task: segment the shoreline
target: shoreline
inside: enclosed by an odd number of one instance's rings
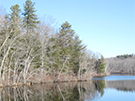
[[[17,83],[9,85],[7,84],[0,84],[0,88],[9,87],[15,87],[30,86],[35,84],[39,84],[54,83],[61,83],[76,82],[84,82],[92,80],[92,78],[97,77],[108,76],[111,74],[107,73],[101,73],[99,74],[93,73],[87,77],[87,79],[84,77],[83,77],[79,79],[78,80],[77,76],[73,76],[69,77],[70,76],[64,76],[64,78],[62,76],[60,81],[60,79],[58,80],[53,80],[49,78],[48,77],[48,81],[44,79],[44,81],[38,81],[34,80],[36,81],[33,80],[24,84],[25,83]],[[67,78],[69,79],[64,79],[66,78]]]
[[[34,82],[34,80],[30,82],[24,83],[26,84],[22,83],[18,83],[17,85],[17,83],[10,85],[8,85],[4,84],[6,85],[0,84],[0,88],[9,87],[18,87],[27,86],[31,86],[37,84],[41,84],[54,83],[54,84],[57,83],[65,83],[76,82],[74,83],[81,82],[86,82],[92,80],[92,78],[97,77],[101,77],[113,75],[125,75],[120,73],[115,74],[109,73],[102,73],[96,74],[98,73],[93,73],[88,77],[91,77],[87,79],[81,78],[83,79],[78,79],[77,76],[72,77],[68,78],[70,80],[65,79],[67,80],[62,80],[63,78],[60,80],[52,80],[48,81],[48,82],[44,80],[45,81],[37,81],[35,80]],[[131,75],[135,75],[135,74],[126,74],[126,75]],[[67,77],[69,76],[64,76]]]

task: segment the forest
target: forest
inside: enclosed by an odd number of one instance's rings
[[[1,7],[0,12],[0,86],[7,86],[27,84],[34,83],[53,82],[63,81],[69,81],[87,80],[91,79],[94,74],[101,73],[105,73],[105,60],[103,56],[95,53],[87,49],[86,45],[82,41],[72,28],[69,22],[63,23],[60,28],[53,27],[53,23],[49,23],[44,20],[39,20],[38,15],[36,15],[35,3],[30,0],[26,0],[25,4],[23,5],[24,9],[22,11],[18,4],[11,6],[9,14],[5,13]]]
[[[119,55],[115,57],[110,58],[106,58],[105,60],[106,66],[106,72],[108,72],[112,74],[135,74],[135,55],[133,54],[128,54],[130,55],[127,54],[125,55]]]

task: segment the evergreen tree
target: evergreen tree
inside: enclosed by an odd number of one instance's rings
[[[30,0],[26,0],[24,7],[24,14],[23,12],[24,18],[23,20],[24,24],[24,28],[25,26],[28,32],[28,29],[34,30],[32,29],[37,28],[37,25],[39,22],[37,15],[35,13],[36,11],[34,7],[35,3],[34,3]]]
[[[68,46],[71,50],[73,48],[74,34],[75,33],[74,30],[71,29],[71,25],[67,22],[66,22],[62,24],[59,35],[60,43],[60,45],[64,46],[62,47],[67,47]]]
[[[59,60],[68,56],[70,56],[70,59],[68,60],[67,67],[69,67],[68,70],[71,74],[71,72],[76,74],[76,76],[80,67],[80,63],[79,65],[80,59],[80,55],[82,55],[84,53],[86,46],[83,45],[82,42],[77,35],[75,37],[75,33],[74,31],[71,27],[71,26],[68,22],[64,22],[66,23],[63,23],[60,29],[60,31],[58,35],[58,42],[57,42],[59,46],[58,45],[56,50],[60,52],[59,55],[57,51],[56,54],[57,52],[57,56],[59,56],[59,59],[57,58]],[[62,65],[62,62],[61,63]]]
[[[21,11],[20,6],[17,4],[13,6],[12,5],[10,9],[11,9],[10,19],[14,22],[16,22],[19,18],[20,20],[20,15]]]
[[[105,64],[105,60],[102,54],[101,57],[99,69],[100,73],[105,73],[105,68],[106,68]]]
[[[80,40],[78,35],[76,35],[74,41],[74,50],[72,51],[72,55],[70,63],[72,64],[73,71],[77,76],[78,71],[80,67],[80,64],[79,64],[81,60],[80,61],[80,56],[83,55],[86,48],[86,46],[82,44],[82,41]]]
[[[10,38],[15,32],[16,34],[15,35],[20,33],[21,27],[20,29],[21,23],[21,15],[20,17],[21,10],[19,5],[17,4],[13,6],[11,6],[10,10],[11,8],[11,13],[9,14],[10,16],[9,17],[11,22],[11,26],[10,26],[13,30],[13,34],[12,32]]]
[[[73,29],[71,29],[71,25],[67,22],[66,22],[62,24],[60,30],[59,35],[58,33],[58,38],[60,49],[60,60],[62,60],[61,63],[62,65],[64,60],[65,61],[68,57],[69,58],[67,63],[68,63],[66,66],[67,67],[69,67],[68,70],[69,71],[71,72],[71,67],[72,67],[71,63],[69,63],[69,62],[71,58],[71,55],[73,54],[71,54],[74,48],[73,46],[74,40],[74,33],[75,33]]]
[[[48,52],[47,56],[50,57],[51,57],[49,61],[53,61],[54,63],[53,64],[49,64],[48,69],[50,71],[54,73],[52,74],[58,74],[58,71],[62,68],[62,64],[61,59],[62,58],[61,55],[61,50],[62,52],[60,45],[58,37],[53,37],[55,38],[51,38],[51,42],[55,43],[53,47],[51,47],[51,50],[55,51],[51,54],[49,54],[50,50],[49,47],[51,46],[48,47],[47,54]]]
[[[101,55],[101,59],[98,59],[95,64],[95,69],[97,72],[98,73],[105,73],[105,68],[106,68],[105,64],[105,60],[103,56],[104,55]]]

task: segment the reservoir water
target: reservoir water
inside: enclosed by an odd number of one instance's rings
[[[98,80],[98,82],[103,81],[105,82],[105,87],[103,91],[105,93],[98,99],[92,100],[95,101],[135,101],[135,76],[129,76],[125,75],[127,76],[119,75],[114,75],[112,76],[100,77],[93,78],[93,80]],[[86,100],[84,101],[92,101],[88,99]]]
[[[41,84],[37,84],[30,86],[14,87],[10,87],[0,88],[0,101],[135,101],[135,76],[117,76],[119,75],[115,76],[99,77],[93,78],[93,80],[86,82],[78,82],[60,83],[51,83]]]

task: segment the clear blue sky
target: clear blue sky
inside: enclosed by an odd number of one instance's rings
[[[44,15],[50,15],[58,21],[60,25],[66,21],[68,21],[72,26],[72,27],[75,31],[80,37],[83,41],[83,43],[87,45],[87,48],[95,52],[99,52],[105,56],[106,57],[113,57],[117,55],[126,54],[130,54],[135,53],[135,0],[31,0],[36,3],[35,8],[37,9],[37,13],[40,18]],[[0,0],[0,5],[5,8],[8,13],[10,10],[11,5],[19,4],[23,11],[23,5],[25,2],[25,0]]]

